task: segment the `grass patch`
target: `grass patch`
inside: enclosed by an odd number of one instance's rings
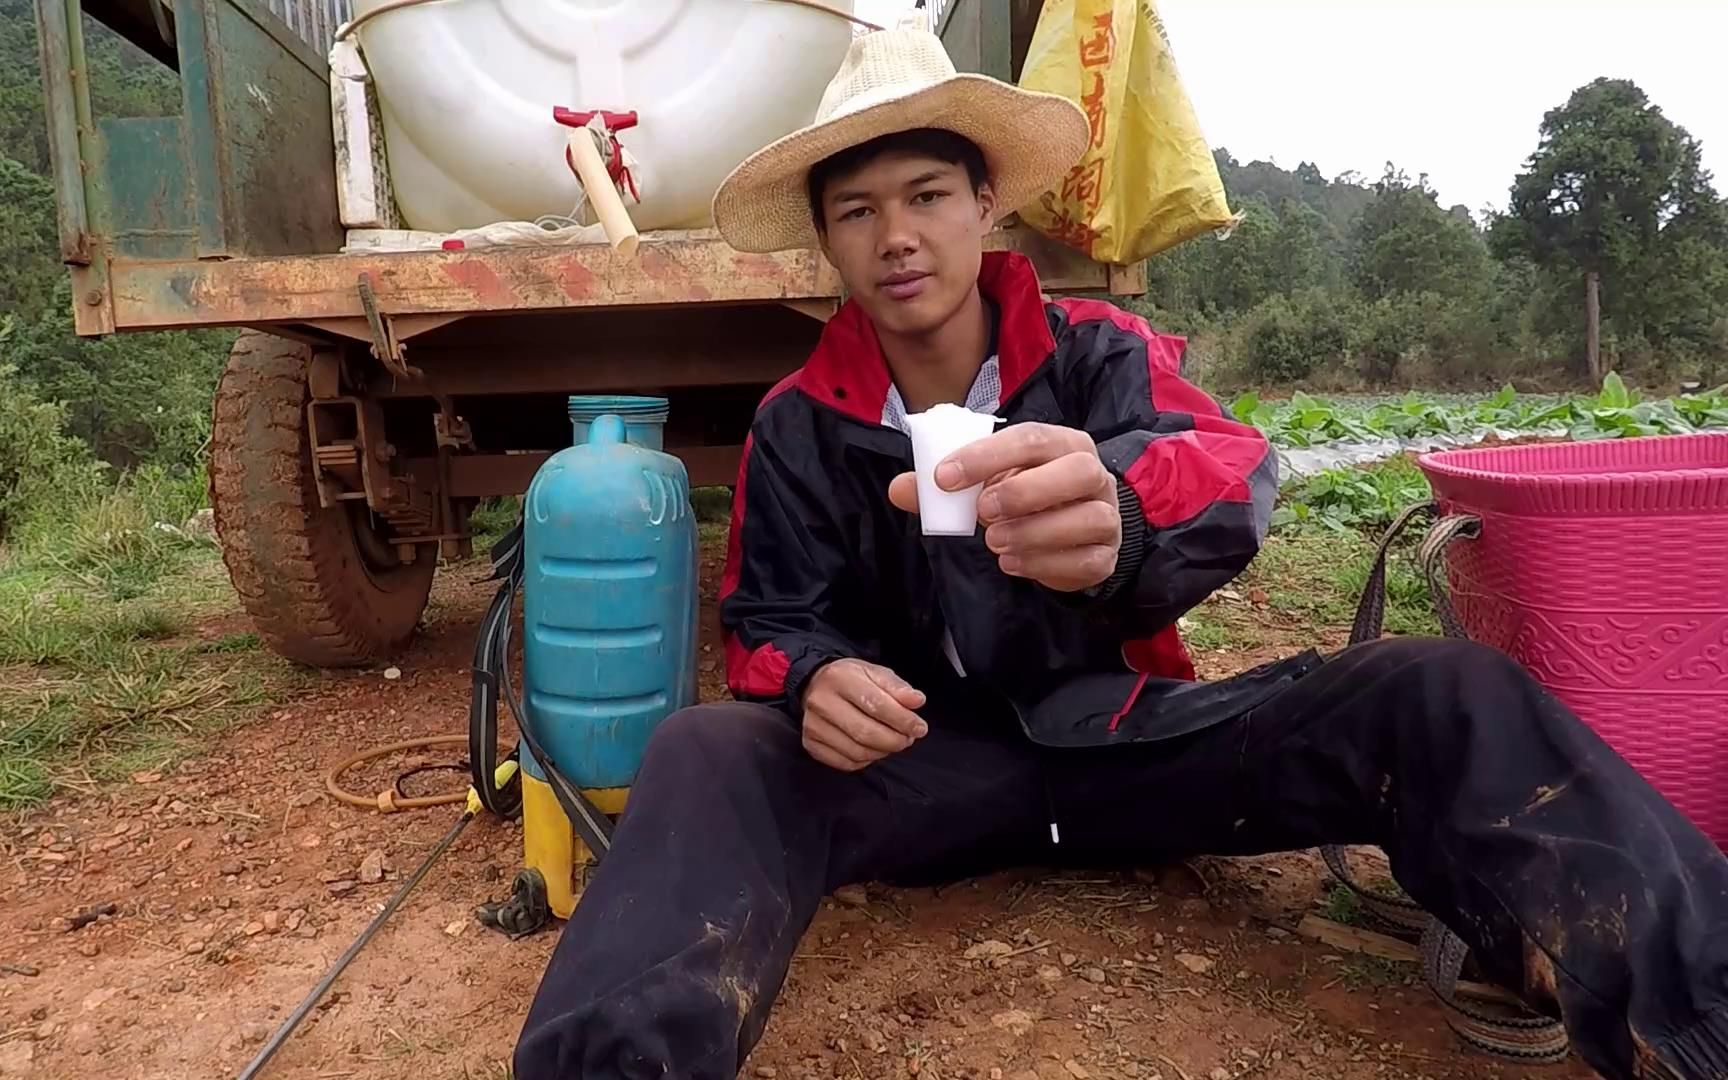
[[[1410,965],[1367,954],[1356,954],[1339,964],[1338,972],[1347,987],[1354,990],[1370,987],[1386,987],[1404,985],[1409,981],[1412,971]]]
[[[1181,629],[1183,639],[1190,648],[1204,652],[1221,650],[1243,643],[1228,622],[1218,618],[1203,607],[1194,610],[1184,617]]]
[[[181,630],[182,620],[175,612],[146,600],[115,601],[104,595],[80,590],[57,589],[25,595],[0,573],[0,664],[57,665],[88,669],[111,663],[119,650],[133,643],[166,639]]]
[[[32,523],[0,555],[0,811],[26,808],[64,789],[79,789],[164,765],[197,751],[211,733],[251,713],[293,679],[288,666],[263,652],[256,634],[233,634],[211,642],[188,640],[188,632],[199,619],[234,611],[235,602],[214,544],[188,537],[181,526],[201,502],[202,478],[146,472],[117,487],[69,494],[54,529]]]
[[[1370,572],[1375,544],[1364,534],[1316,531],[1280,534],[1269,539],[1243,580],[1266,591],[1270,608],[1312,626],[1347,628],[1351,625]],[[1397,544],[1389,555],[1386,579],[1385,631],[1390,634],[1431,635],[1440,633],[1426,581],[1414,561],[1419,535]]]
[[[474,552],[483,557],[489,554],[490,548],[511,531],[521,518],[521,499],[517,495],[484,499],[470,514],[469,521]]]
[[[726,523],[698,523],[698,542],[703,551],[714,550],[725,551],[729,540],[729,529]]]
[[[1432,593],[1414,558],[1419,537],[1411,537],[1394,547],[1388,556],[1385,578],[1386,601],[1384,624],[1386,633],[1412,635],[1438,635],[1441,630],[1433,609]],[[1360,598],[1367,585],[1374,555],[1370,550],[1356,554],[1352,559],[1335,567],[1331,578],[1335,588],[1351,598]],[[1353,606],[1349,618],[1355,618]]]
[[[16,554],[21,563],[121,601],[142,597],[190,561],[215,551],[214,543],[190,538],[182,529],[188,518],[203,506],[206,483],[202,472],[180,473],[149,467],[130,475],[116,485],[96,482],[66,493],[55,514],[38,516],[25,523],[16,540]]]
[[[1372,555],[1372,549],[1364,539],[1356,536],[1320,533],[1270,536],[1244,577],[1244,583],[1264,589],[1272,611],[1291,616],[1316,626],[1349,625],[1357,596],[1339,589],[1335,577],[1341,566],[1355,559]]]
[[[1368,923],[1361,898],[1342,884],[1333,883],[1327,893],[1321,909],[1323,916],[1333,922],[1349,926],[1363,927]]]
[[[258,650],[256,636],[244,633],[208,643],[167,640],[185,625],[186,616],[146,600],[116,602],[96,594],[60,591],[35,604],[0,608],[0,648],[4,653],[0,679],[0,810],[25,808],[65,787],[115,779],[174,761],[198,750],[204,738],[269,700],[292,676],[284,664]]]
[[[63,590],[21,606],[0,600],[0,687],[0,810],[26,808],[64,787],[118,778],[184,757],[198,749],[203,739],[269,700],[292,676],[285,665],[259,650],[255,634],[236,634],[210,643],[169,641],[185,627],[190,616],[152,600],[114,601],[101,594]],[[0,594],[9,582],[0,572]]]
[[[202,651],[209,653],[232,653],[257,651],[262,648],[262,641],[256,633],[244,632],[226,635],[203,646]]]

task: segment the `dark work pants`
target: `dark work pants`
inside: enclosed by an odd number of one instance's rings
[[[1500,653],[1466,643],[1401,639],[1349,649],[1244,718],[1167,742],[1093,750],[1042,751],[1012,732],[997,738],[933,730],[910,749],[849,775],[809,759],[796,730],[779,712],[739,703],[705,706],[669,717],[652,740],[609,855],[595,872],[558,945],[518,1041],[514,1074],[521,1079],[733,1077],[761,1033],[799,940],[828,891],[855,881],[974,873],[1042,859],[1118,865],[1196,853],[1249,854],[1345,842],[1382,845],[1400,885],[1462,937],[1498,981],[1557,1003],[1578,1053],[1605,1077],[1728,1077],[1728,860],[1602,741]],[[1060,848],[1050,849],[1051,806],[1060,827]]]

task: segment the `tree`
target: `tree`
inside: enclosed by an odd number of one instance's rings
[[[1275,264],[1277,238],[1279,227],[1277,215],[1262,199],[1252,199],[1236,208],[1244,216],[1227,237],[1216,242],[1212,252],[1211,265],[1206,271],[1209,282],[1207,298],[1219,313],[1245,310],[1271,294],[1282,291]]]
[[[16,0],[3,0],[0,4],[0,153],[19,161],[36,172],[46,172],[48,158],[46,125],[43,112],[41,83],[32,5]]]
[[[1325,225],[1320,231],[1321,239],[1339,255],[1343,253],[1342,236],[1372,196],[1370,189],[1362,185],[1354,174],[1345,174],[1330,183],[1312,162],[1301,162],[1294,171],[1282,169],[1269,162],[1257,160],[1244,164],[1223,148],[1214,150],[1214,160],[1225,188],[1233,204],[1242,204],[1258,196],[1269,207],[1278,207],[1281,216],[1288,203],[1302,203],[1317,212]]]
[[[1320,214],[1305,203],[1290,200],[1279,208],[1277,228],[1272,238],[1271,264],[1280,291],[1291,292],[1321,284],[1336,284],[1336,274],[1327,274],[1330,268],[1324,241],[1327,224]]]
[[[66,275],[59,257],[52,184],[20,163],[0,153],[0,313],[26,320],[38,320],[48,311],[57,282]]]
[[[1262,198],[1252,198],[1236,204],[1242,219],[1224,236],[1205,236],[1154,257],[1148,264],[1149,286],[1157,306],[1170,310],[1187,310],[1208,316],[1232,314],[1250,308],[1269,295],[1284,290],[1277,267],[1279,219]]]
[[[64,404],[65,431],[86,443],[101,459],[125,469],[148,461],[174,467],[193,467],[209,432],[210,400],[234,335],[225,331],[188,331],[113,335],[94,339],[77,337],[72,330],[70,282],[64,273],[57,275],[53,301],[45,317],[13,324],[3,343],[5,360],[42,400]]]
[[[1521,253],[1546,270],[1581,275],[1584,290],[1586,367],[1591,378],[1599,383],[1607,372],[1600,350],[1602,284],[1606,282],[1628,294],[1623,302],[1610,290],[1610,306],[1635,309],[1636,267],[1651,264],[1664,226],[1700,203],[1716,200],[1701,166],[1698,142],[1670,119],[1631,81],[1600,78],[1574,91],[1566,104],[1546,113],[1538,145],[1512,187],[1509,213],[1494,224],[1495,250],[1504,257]]]
[[[1483,295],[1492,279],[1492,266],[1486,243],[1467,214],[1461,216],[1441,208],[1425,174],[1412,181],[1407,174],[1388,163],[1382,179],[1373,186],[1374,195],[1351,231],[1351,280],[1368,300],[1376,300],[1400,294],[1431,292],[1453,299],[1476,299]]]

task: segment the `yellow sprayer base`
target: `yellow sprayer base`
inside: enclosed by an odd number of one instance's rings
[[[524,865],[539,871],[546,881],[548,904],[556,918],[567,919],[575,907],[574,874],[576,864],[590,861],[588,846],[577,838],[549,783],[536,779],[524,772],[522,776]],[[599,811],[610,815],[621,814],[629,788],[585,789],[584,793]]]

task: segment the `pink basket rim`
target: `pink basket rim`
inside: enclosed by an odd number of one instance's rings
[[[1533,512],[1718,511],[1728,509],[1728,432],[1568,442],[1553,442],[1444,450],[1421,455],[1417,462],[1441,499],[1480,500],[1498,509],[1522,509]]]

